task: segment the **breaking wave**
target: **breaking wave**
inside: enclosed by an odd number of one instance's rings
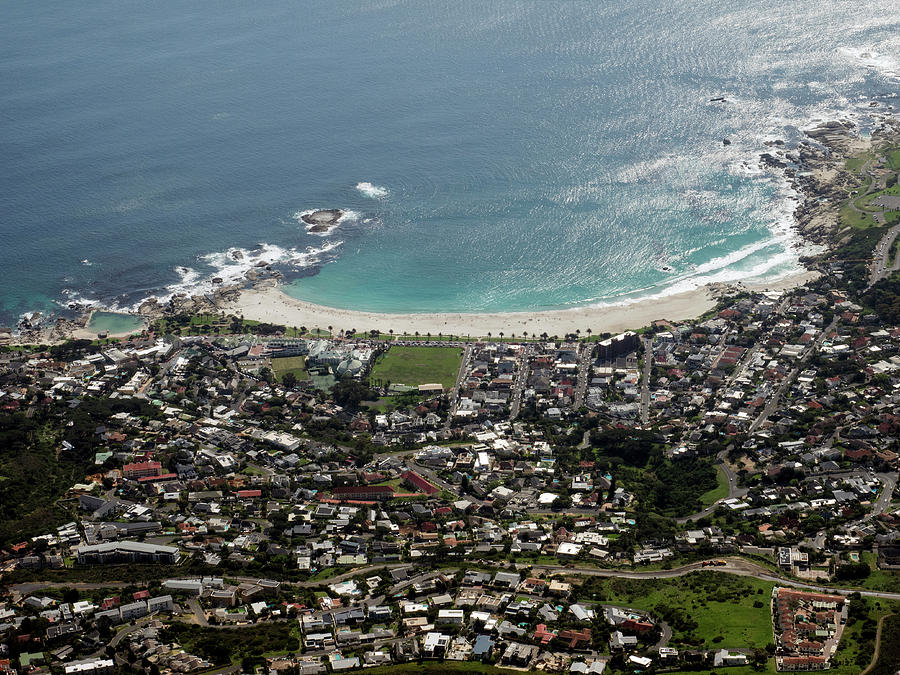
[[[387,189],[382,187],[377,186],[369,182],[360,182],[355,186],[358,191],[369,198],[380,199],[386,197],[389,193]]]

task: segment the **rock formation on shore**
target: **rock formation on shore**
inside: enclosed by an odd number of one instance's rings
[[[845,120],[827,122],[805,132],[809,140],[801,142],[794,150],[783,150],[784,143],[777,141],[766,144],[774,147],[773,151],[764,153],[760,157],[761,164],[784,174],[800,197],[794,213],[797,230],[808,241],[825,245],[832,243],[839,231],[839,207],[858,186],[858,178],[846,168],[846,159],[874,145],[900,144],[900,129],[893,118],[885,116],[879,119],[879,125],[869,140],[861,138],[858,128],[853,122]]]

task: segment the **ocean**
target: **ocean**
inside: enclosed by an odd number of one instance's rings
[[[866,129],[870,112],[890,110],[900,96],[900,15],[895,1],[802,0],[562,2],[548,0],[272,2],[68,2],[50,0],[0,5],[0,324],[12,325],[26,311],[64,312],[74,301],[108,309],[130,309],[146,297],[210,291],[215,277],[234,281],[261,260],[285,273],[285,291],[298,298],[340,308],[397,312],[534,310],[619,303],[686,290],[711,281],[775,278],[795,270],[804,247],[791,230],[792,194],[783,179],[759,168],[758,157],[776,138],[793,145],[817,121],[849,117]],[[299,216],[309,210],[335,208],[345,213],[338,227],[326,236],[308,233]]]

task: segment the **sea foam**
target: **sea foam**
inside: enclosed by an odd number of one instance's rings
[[[355,187],[358,191],[364,195],[371,198],[378,199],[384,198],[390,193],[386,188],[377,186],[369,182],[358,182]]]

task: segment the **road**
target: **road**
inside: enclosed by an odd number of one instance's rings
[[[204,627],[208,627],[209,625],[206,615],[199,602],[198,598],[194,597],[189,600],[187,604],[193,613],[198,625]]]
[[[716,457],[719,466],[722,470],[726,477],[728,482],[728,499],[734,498],[739,499],[746,495],[750,489],[738,487],[738,476],[726,462],[726,456],[730,449],[730,447],[719,452]],[[677,523],[682,524],[692,521],[697,520],[710,515],[715,511],[721,501],[721,499],[708,507],[698,512],[685,517],[675,519]]]
[[[526,344],[521,351],[517,359],[517,369],[516,378],[511,392],[512,396],[510,403],[510,413],[509,417],[510,421],[514,421],[518,416],[520,409],[524,390],[527,384],[529,369],[529,361],[532,350],[532,346]]]
[[[445,429],[450,429],[457,410],[459,398],[459,390],[463,380],[468,370],[468,366],[472,348],[472,344],[467,342],[462,359],[453,388],[449,394],[451,401],[450,408],[444,426]]]
[[[641,423],[645,428],[649,422],[649,411],[650,395],[649,384],[653,357],[652,342],[652,338],[641,337],[644,347],[644,364],[642,376],[641,407]]]
[[[839,317],[835,317],[827,327],[819,334],[815,340],[798,360],[797,364],[780,383],[775,393],[770,399],[760,414],[750,426],[748,433],[752,434],[761,426],[776,409],[784,393],[787,389],[794,381],[804,365],[811,355],[817,351],[824,341],[829,333],[833,330],[837,323]]]
[[[885,512],[890,507],[897,481],[897,473],[880,473],[875,475],[885,486],[875,503],[871,512],[867,514],[866,519],[870,519],[878,516]]]
[[[606,569],[535,565],[532,571],[544,571],[545,573],[632,579],[664,579],[680,577],[696,571],[707,570],[770,581],[781,585],[804,589],[822,593],[848,595],[858,591],[862,596],[894,600],[900,600],[900,593],[891,593],[876,591],[827,587],[795,581],[781,576],[761,566],[741,558],[727,558],[725,566],[704,568],[701,561],[668,570],[659,570],[643,572]]]
[[[585,397],[591,373],[591,366],[593,350],[593,343],[579,343],[578,365],[576,389],[574,399],[574,409],[579,410],[584,404]]]
[[[897,255],[893,261],[889,261],[888,258],[892,244],[900,232],[900,224],[894,226],[884,235],[876,246],[873,252],[873,259],[871,267],[868,286],[870,287],[887,276],[890,272],[900,270],[900,254]]]

